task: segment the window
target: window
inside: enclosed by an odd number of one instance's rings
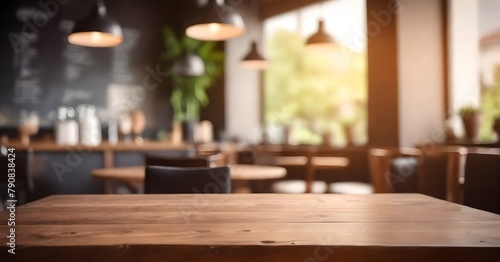
[[[461,107],[471,105],[480,107],[482,115],[480,134],[480,141],[495,141],[495,136],[492,127],[495,118],[500,118],[500,21],[497,16],[500,8],[500,0],[472,0],[470,1],[450,1],[450,36],[449,40],[450,58],[450,67],[451,71],[450,78],[451,103],[450,110],[453,117],[451,122],[456,130],[460,130],[461,124],[458,118],[458,113]]]
[[[500,21],[498,18],[498,10],[500,10],[500,2],[497,0],[483,0],[478,1],[479,7],[479,28],[480,36],[479,43],[480,51],[479,60],[481,88],[481,107],[483,115],[483,122],[481,128],[481,139],[486,141],[490,140],[494,140],[494,136],[492,128],[494,119],[500,117]]]
[[[268,19],[264,23],[265,49],[273,65],[264,74],[264,115],[270,141],[281,144],[287,136],[289,144],[318,144],[325,143],[340,146],[350,143],[357,145],[367,143],[367,67],[366,44],[366,11],[365,0],[336,0],[313,5]],[[305,40],[317,30],[318,21],[322,16],[325,23],[327,32],[337,40],[337,48],[329,53],[316,53],[305,49]]]

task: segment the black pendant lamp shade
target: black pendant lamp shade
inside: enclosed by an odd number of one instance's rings
[[[318,31],[310,37],[308,39],[306,43],[306,48],[309,50],[317,49],[318,50],[332,49],[336,46],[336,42],[334,38],[325,31],[324,21],[323,20],[319,20],[318,27]]]
[[[268,61],[259,53],[257,44],[254,40],[251,45],[250,51],[248,53],[242,60],[241,62],[241,66],[245,68],[252,69],[265,69],[269,67],[270,63],[269,61]]]
[[[245,26],[241,16],[233,7],[223,4],[217,3],[217,0],[209,0],[207,4],[198,11],[197,18],[186,28],[186,34],[191,38],[204,41],[222,41],[238,37],[244,34],[245,30]]]
[[[172,73],[176,75],[182,76],[195,77],[201,76],[205,74],[205,66],[204,62],[201,57],[195,54],[191,53],[186,53],[188,54],[183,55],[180,59],[176,61],[173,67]]]
[[[123,42],[123,38],[121,26],[113,19],[107,15],[107,11],[105,6],[103,0],[97,0],[95,5],[92,9],[90,15],[77,22],[68,38],[69,43],[80,46],[95,47],[111,47],[119,45]]]

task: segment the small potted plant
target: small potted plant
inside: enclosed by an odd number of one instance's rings
[[[479,134],[481,123],[482,117],[480,108],[472,105],[467,105],[462,107],[459,112],[461,117],[465,133],[465,138],[470,141],[475,141],[479,140]]]
[[[224,52],[217,48],[217,42],[209,42],[196,40],[184,35],[178,35],[169,27],[164,27],[163,32],[166,50],[162,55],[162,59],[168,69],[173,86],[170,100],[174,113],[174,126],[182,126],[183,140],[193,143],[194,139],[195,127],[200,119],[200,112],[201,108],[207,106],[209,102],[209,98],[206,92],[207,89],[213,86],[222,74],[224,62]]]
[[[365,116],[364,110],[361,102],[357,101],[353,101],[351,102],[344,102],[339,110],[340,118],[340,122],[342,126],[345,135],[347,146],[354,146],[358,143],[357,139],[358,135],[357,133],[357,129],[362,120]]]
[[[494,118],[493,129],[496,134],[497,134],[498,140],[500,140],[500,109],[495,113]]]

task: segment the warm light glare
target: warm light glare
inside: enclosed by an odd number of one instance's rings
[[[99,32],[91,32],[91,36],[93,44],[94,43],[99,43],[101,40],[101,33]]]
[[[210,33],[215,34],[217,34],[220,30],[220,25],[216,23],[212,23],[208,25],[208,29]]]
[[[337,47],[338,46],[333,43],[318,43],[314,44],[310,44],[306,45],[306,51],[321,53],[330,53],[336,51]]]
[[[209,23],[207,24],[199,24],[191,26],[186,29],[186,34],[191,38],[203,41],[222,41],[232,39],[240,36],[244,34],[245,30],[244,28],[228,24],[214,23]]]
[[[242,67],[248,69],[259,69],[263,70],[264,69],[268,69],[270,65],[270,62],[265,60],[249,60],[245,61],[242,61],[241,64]]]
[[[100,32],[92,31],[94,32],[85,32],[73,33],[68,36],[68,42],[75,45],[90,47],[111,47],[119,45],[123,42],[123,38],[112,34]]]

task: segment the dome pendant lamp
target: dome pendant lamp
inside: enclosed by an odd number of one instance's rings
[[[197,77],[201,76],[205,74],[205,66],[204,62],[201,57],[193,53],[187,53],[181,57],[178,61],[176,61],[173,67],[173,73],[176,75],[188,77]]]
[[[246,56],[242,59],[240,64],[243,68],[252,69],[266,69],[269,67],[270,63],[261,55],[257,49],[257,42],[253,41],[250,50]]]
[[[199,13],[197,21],[186,28],[186,34],[191,38],[203,41],[222,41],[232,39],[243,35],[245,31],[245,26],[241,15],[232,7],[224,4],[224,1],[216,0],[208,0],[207,4],[199,10]]]
[[[90,15],[84,18],[76,23],[73,30],[68,37],[68,42],[75,45],[90,47],[111,47],[119,45],[123,42],[123,38],[121,26],[113,19],[107,15],[107,11],[105,6],[103,0],[97,0],[95,5],[92,9]]]
[[[258,49],[257,41],[253,40],[251,44],[249,52],[245,55],[241,61],[241,65],[243,68],[250,69],[254,69],[261,70],[269,68],[270,64],[270,62],[262,56]],[[258,6],[255,4],[253,4],[254,0],[250,0],[254,10],[254,15],[257,19],[258,17]],[[255,30],[256,34],[255,39],[257,39],[259,34],[258,34],[260,30]]]
[[[306,49],[309,50],[313,50],[324,51],[331,50],[336,46],[336,42],[334,38],[326,32],[324,19],[320,19],[318,22],[318,29],[316,33],[315,33],[307,39],[306,45]],[[323,4],[321,4],[321,12],[323,12]]]
[[[248,53],[242,60],[241,62],[241,66],[248,69],[267,69],[271,63],[265,59],[259,52],[258,49],[257,44],[254,40],[251,45],[250,51]]]

